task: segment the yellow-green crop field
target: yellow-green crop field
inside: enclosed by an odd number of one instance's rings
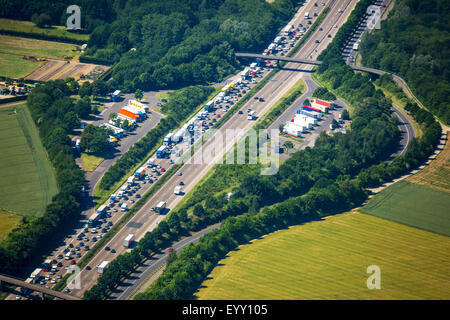
[[[322,221],[315,221],[276,232],[242,246],[237,250],[230,253],[212,272],[196,294],[197,299],[450,299],[450,237],[433,233],[387,220],[353,211],[329,217]],[[377,265],[381,272],[381,289],[367,289],[368,274],[367,267],[371,265]]]

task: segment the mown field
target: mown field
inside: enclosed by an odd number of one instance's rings
[[[23,21],[7,19],[2,18],[0,21],[0,30],[15,31],[28,33],[35,34],[53,36],[65,37],[78,40],[84,40],[88,41],[90,35],[86,34],[80,34],[72,32],[68,32],[66,26],[53,26],[49,28],[39,28],[33,23],[29,21]]]
[[[57,187],[54,173],[38,135],[38,131],[33,122],[25,104],[0,108],[0,209],[15,213],[22,216],[42,214],[46,206],[57,192]],[[8,230],[8,227],[2,226],[2,231]],[[13,226],[14,222],[9,225]]]
[[[39,58],[62,60],[67,56],[72,58],[78,53],[71,50],[75,49],[75,45],[65,43],[32,39],[4,35],[0,35],[0,52],[4,53],[15,54],[21,56],[33,56]]]
[[[419,184],[427,186],[444,191],[450,192],[450,144],[447,139],[447,141],[444,148],[433,161],[423,169],[417,173],[407,178],[408,181]]]
[[[20,55],[5,53],[0,52],[0,75],[5,76],[11,78],[22,78],[33,72],[36,69],[44,64],[46,62],[37,62],[33,61],[25,60]]]
[[[437,233],[450,236],[450,217],[449,213],[450,203],[450,193],[403,180],[394,184],[377,194],[369,201],[367,205],[361,208],[360,211],[372,215]]]
[[[202,300],[221,299],[450,299],[450,238],[369,215],[352,212],[329,217],[323,221],[317,221],[276,232],[242,246],[220,262],[196,294],[197,298]],[[381,271],[381,290],[369,290],[366,283],[369,276],[366,268],[371,265],[377,265]]]

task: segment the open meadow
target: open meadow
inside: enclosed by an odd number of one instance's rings
[[[324,221],[316,221],[278,231],[244,245],[233,251],[214,268],[212,272],[196,294],[197,298],[202,300],[219,299],[393,299],[450,299],[450,238],[376,217],[353,211],[326,218]],[[381,272],[381,289],[368,290],[367,285],[368,274],[367,267],[371,265],[377,265]]]
[[[66,57],[72,58],[78,53],[71,50],[76,48],[74,44],[70,44],[58,42],[41,40],[11,36],[4,35],[0,35],[0,52],[14,54],[22,56],[31,56],[39,58],[62,60]]]
[[[45,62],[41,62],[22,59],[24,58],[22,56],[8,53],[4,53],[0,52],[0,75],[5,76],[11,78],[23,78],[34,71],[36,69],[45,64]]]

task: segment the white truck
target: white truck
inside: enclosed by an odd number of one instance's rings
[[[252,110],[253,111],[248,112],[248,120],[254,120],[255,116],[254,114],[256,113]]]
[[[309,12],[305,12],[305,16],[304,17],[305,19],[309,19]]]
[[[133,234],[128,234],[126,238],[124,240],[124,247],[129,248],[131,244],[134,240],[135,239],[135,235]]]
[[[109,261],[103,261],[102,263],[98,265],[98,273],[102,274],[107,268],[107,267],[109,263]]]
[[[123,212],[127,211],[128,207],[128,204],[127,203],[123,203],[121,206],[121,211]]]
[[[152,168],[153,167],[155,163],[155,159],[154,158],[150,158],[147,162],[147,166],[148,168]]]
[[[163,211],[164,210],[166,206],[166,202],[162,201],[160,201],[155,208],[155,211],[159,213]]]
[[[38,282],[42,274],[42,269],[40,268],[35,269],[31,274],[30,277],[32,279],[32,283],[34,283]]]
[[[176,186],[174,189],[174,194],[177,195],[181,195],[182,193],[182,187],[180,186]]]

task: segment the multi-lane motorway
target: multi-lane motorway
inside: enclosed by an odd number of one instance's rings
[[[151,197],[147,202],[121,230],[106,245],[116,250],[118,255],[126,250],[123,246],[123,239],[130,233],[134,233],[138,240],[148,231],[151,231],[166,216],[154,214],[150,209],[160,201],[166,201],[168,208],[174,208],[181,199],[181,197],[173,194],[174,187],[178,185],[181,178],[176,174],[166,182],[164,186]],[[357,1],[353,0],[333,1],[329,3],[330,11],[320,27],[309,39],[295,56],[301,58],[316,58],[332,39],[327,36],[329,32],[332,36],[339,30],[333,26],[339,26],[344,23]],[[283,70],[279,71],[257,95],[265,99],[264,103],[252,99],[243,106],[242,111],[250,108],[255,111],[256,116],[260,117],[270,109],[299,79],[303,77],[304,73],[292,70],[308,70],[309,66],[297,65],[288,63]],[[216,153],[208,163],[198,164],[185,164],[179,169],[183,174],[182,179],[185,183],[184,192],[189,192],[196,184],[212,167],[216,162],[222,158],[223,153]],[[98,276],[95,266],[103,261],[108,261],[116,257],[109,251],[102,250],[94,257],[89,265],[94,267],[90,270],[83,269],[80,274],[82,288],[78,290],[73,290],[72,294],[81,296],[83,292],[94,284]],[[240,129],[246,131],[255,123],[247,120],[245,115],[237,113],[222,126],[221,131],[224,132],[228,129]],[[319,4],[316,8],[313,2],[309,2],[297,12],[291,23],[295,26],[304,21],[304,13],[308,11],[312,14],[316,11],[318,15],[325,8]],[[204,149],[213,147],[214,141],[219,135],[215,133],[204,145]]]

